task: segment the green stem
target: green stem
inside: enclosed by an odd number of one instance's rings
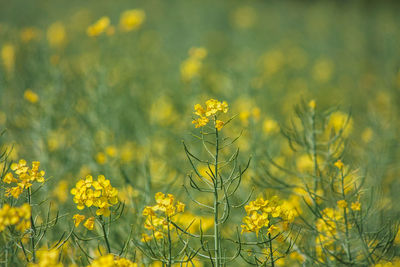
[[[169,249],[168,262],[167,266],[169,267],[172,266],[172,245],[170,231],[170,220],[169,216],[167,216],[168,230],[168,243]]]
[[[317,152],[316,135],[315,116],[315,110],[313,110],[312,115],[312,149],[314,165],[314,193],[316,194],[318,187],[318,181],[317,177],[318,173],[318,169]]]
[[[221,266],[220,247],[220,240],[219,219],[219,214],[218,210],[219,206],[218,183],[218,166],[219,144],[219,140],[218,129],[215,129],[216,139],[215,166],[214,175],[215,173],[214,194],[214,237],[215,259],[215,267],[219,267]]]
[[[111,250],[108,238],[107,232],[105,228],[105,223],[102,217],[102,216],[100,217],[101,223],[102,228],[105,241],[107,248],[108,253],[111,253]]]
[[[30,205],[31,209],[31,214],[30,218],[31,226],[30,230],[31,230],[30,238],[32,250],[32,259],[33,263],[36,263],[36,258],[35,241],[35,237],[36,231],[34,222],[32,212],[33,214],[33,210],[31,202],[31,189],[29,186],[27,193],[28,191],[28,204]]]
[[[268,233],[269,243],[270,256],[271,262],[271,266],[273,267],[276,265],[274,264],[273,251],[272,244],[271,235],[272,234]]]

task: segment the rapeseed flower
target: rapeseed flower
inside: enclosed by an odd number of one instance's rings
[[[127,10],[122,13],[120,18],[119,27],[120,27],[122,31],[130,31],[139,29],[140,27],[143,23],[146,17],[146,15],[144,11],[140,9],[133,9],[131,10]]]
[[[192,120],[192,123],[196,125],[194,127],[199,128],[207,125],[211,118],[214,123],[215,128],[219,131],[221,130],[224,125],[224,122],[215,118],[218,113],[227,113],[228,109],[228,105],[226,101],[222,101],[222,102],[214,99],[211,99],[207,100],[204,108],[201,104],[197,104],[193,107],[195,111],[194,114],[200,117],[197,118]]]

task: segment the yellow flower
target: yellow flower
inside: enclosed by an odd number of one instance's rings
[[[93,177],[91,175],[87,175],[85,180],[79,180],[76,184],[75,188],[71,189],[71,194],[74,195],[73,201],[77,204],[77,208],[81,210],[85,208],[85,206],[89,208],[93,206],[97,208],[96,213],[98,216],[102,215],[106,217],[110,216],[110,212],[109,208],[114,205],[118,204],[118,190],[110,185],[110,181],[105,178],[104,175],[99,175],[96,181],[93,181]]]
[[[340,160],[338,160],[333,164],[340,170],[342,170],[344,166],[343,162],[339,159]]]
[[[357,202],[353,202],[351,205],[351,209],[355,211],[359,211],[361,210],[361,206],[360,202],[356,201]]]
[[[97,163],[102,165],[106,163],[107,161],[107,159],[105,153],[101,152],[98,152],[96,155],[96,159]]]
[[[97,258],[92,261],[91,264],[86,267],[135,267],[139,266],[135,263],[125,258],[121,258],[116,256],[112,254],[107,254],[109,255],[104,255]]]
[[[216,120],[215,123],[215,127],[219,132],[221,130],[224,125],[224,122],[220,120]]]
[[[267,118],[266,118],[263,123],[263,132],[266,134],[273,134],[279,132],[279,128],[280,130],[278,123],[274,120]]]
[[[93,230],[94,228],[95,218],[93,217],[91,217],[87,219],[83,225],[89,230]]]
[[[112,157],[116,157],[117,153],[117,150],[115,146],[107,146],[105,150],[105,152],[108,156]]]
[[[51,24],[47,30],[47,39],[51,47],[60,47],[64,45],[66,41],[66,33],[64,25],[60,22],[56,22],[52,24]]]
[[[1,52],[1,56],[2,62],[6,71],[10,73],[13,72],[15,63],[15,50],[13,45],[8,43],[2,46]]]
[[[311,100],[310,102],[309,100],[308,106],[309,106],[311,110],[315,110],[316,106],[316,101],[315,100]]]
[[[32,162],[32,168],[30,168],[25,164],[27,164],[25,160],[21,159],[18,163],[11,164],[11,170],[18,176],[14,177],[11,173],[7,173],[3,179],[4,182],[8,184],[14,183],[16,185],[6,189],[6,196],[12,196],[17,199],[23,191],[31,186],[34,181],[41,183],[45,182],[44,176],[45,172],[39,170],[40,162],[36,161]]]
[[[195,124],[195,128],[197,128],[205,126],[209,121],[210,120],[206,117],[200,117],[197,119],[192,121],[193,124]]]
[[[275,196],[268,200],[264,200],[261,196],[254,201],[250,201],[248,205],[245,206],[245,210],[247,214],[243,219],[242,232],[254,232],[258,236],[259,231],[263,228],[268,228],[268,231],[275,231],[279,229],[276,225],[272,225],[270,219],[273,218],[280,218],[282,223],[287,223],[291,222],[294,218],[295,214],[291,205],[287,202],[283,202],[280,204],[279,198]]]
[[[59,256],[60,252],[55,249],[50,250],[43,248],[37,252],[38,262],[39,263],[32,263],[28,264],[28,267],[63,267],[64,265],[60,262],[59,261]]]
[[[35,28],[33,27],[29,27],[22,29],[20,35],[20,39],[21,37],[22,42],[26,43],[31,41],[32,40],[36,39],[39,35],[40,32]]]
[[[130,31],[139,29],[146,17],[146,15],[144,11],[140,9],[131,9],[133,10],[128,10],[123,12],[121,15],[119,25],[122,31]]]
[[[226,101],[219,101],[214,99],[210,99],[206,101],[206,105],[205,109],[202,105],[196,104],[194,107],[195,112],[193,113],[198,116],[200,116],[198,118],[193,120],[192,123],[196,125],[194,126],[197,128],[205,126],[209,121],[209,117],[212,116],[216,116],[218,112],[227,113],[228,109],[228,105]],[[215,119],[215,128],[219,131],[223,127],[224,123],[223,121]]]
[[[176,205],[177,209],[178,214],[179,213],[184,212],[185,206],[185,204],[179,201],[178,201]]]
[[[12,207],[8,204],[4,204],[2,208],[0,208],[0,232],[2,232],[6,227],[14,225],[16,226],[16,230],[23,232],[32,226],[30,224],[31,208],[29,204],[25,202],[22,206],[18,207]]]
[[[189,51],[189,58],[188,58],[181,63],[180,72],[181,72],[181,76],[183,81],[188,82],[199,75],[202,68],[202,62],[207,55],[207,51],[206,49],[201,47],[197,48],[196,47],[192,47]]]
[[[103,16],[97,21],[93,24],[88,27],[87,30],[87,35],[91,37],[98,36],[104,32],[106,31],[110,24],[110,20],[107,16]]]
[[[85,216],[84,215],[76,214],[73,216],[74,223],[76,228],[77,227],[78,227],[81,222],[85,219]]]
[[[348,202],[347,204],[346,200],[339,200],[338,202],[337,200],[337,205],[341,208],[347,208],[348,206]]]
[[[165,237],[163,232],[167,229],[170,222],[174,216],[180,213],[184,213],[185,204],[179,201],[175,202],[175,197],[171,194],[166,195],[161,192],[155,193],[155,199],[157,204],[153,206],[146,206],[143,210],[142,215],[147,218],[144,223],[144,228],[148,230],[152,231],[152,235],[142,234],[142,242],[147,242],[153,239],[153,235],[157,239],[161,239]]]
[[[29,101],[31,103],[37,103],[39,101],[39,97],[36,93],[29,89],[28,89],[24,92],[24,96],[25,100]]]
[[[8,184],[10,184],[12,182],[17,182],[17,180],[13,177],[12,173],[8,173],[4,176],[3,181],[4,182]]]

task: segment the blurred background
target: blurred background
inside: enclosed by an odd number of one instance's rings
[[[191,142],[193,105],[211,98],[228,101],[231,114],[239,115],[230,129],[234,135],[245,129],[238,143],[244,162],[251,154],[254,160],[248,173],[245,186],[252,187],[251,178],[257,176],[258,164],[268,149],[285,147],[278,129],[293,117],[293,107],[301,101],[315,99],[319,110],[337,107],[345,114],[350,113],[352,120],[349,151],[352,165],[368,170],[368,183],[384,194],[383,206],[397,214],[399,207],[391,204],[399,200],[399,161],[400,41],[400,1],[272,1],[260,0],[198,1],[194,0],[96,1],[0,0],[0,129],[6,129],[2,143],[12,148],[11,159],[39,160],[49,180],[49,193],[58,206],[67,211],[74,208],[69,191],[76,181],[88,173],[103,174],[119,187],[123,198],[133,210],[140,210],[158,190],[175,192],[181,198],[187,198],[181,187],[190,167],[186,160],[181,141]],[[134,221],[135,214],[127,216]]]

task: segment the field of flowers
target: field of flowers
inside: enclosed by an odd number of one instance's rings
[[[0,265],[42,267],[65,266],[197,266],[400,266],[400,179],[400,49],[400,3],[393,1],[356,0],[348,1],[197,0],[95,1],[0,0]]]

